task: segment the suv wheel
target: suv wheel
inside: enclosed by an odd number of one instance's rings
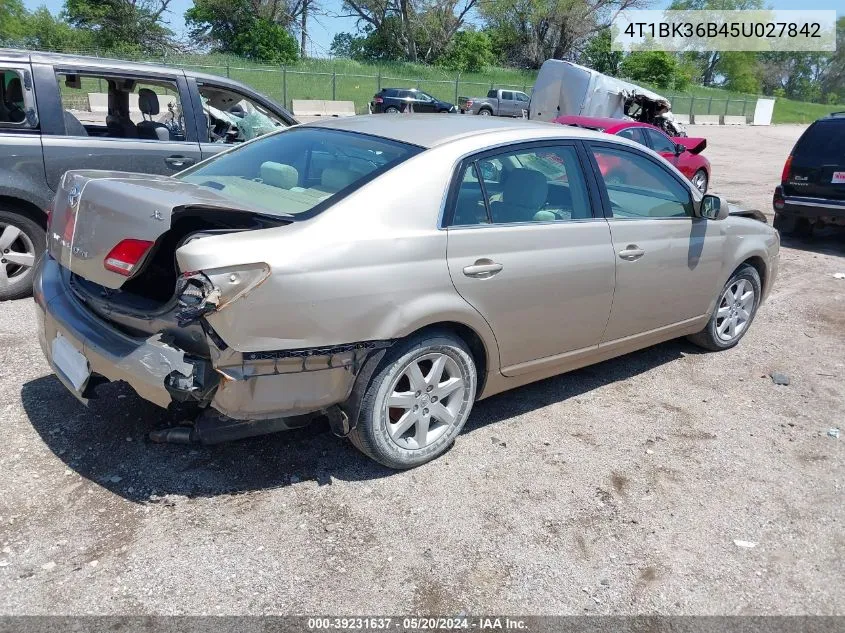
[[[435,331],[419,335],[398,343],[389,350],[365,392],[357,425],[350,435],[350,439],[357,448],[377,462],[394,469],[407,469],[421,465],[441,455],[451,446],[468,418],[475,398],[477,383],[476,369],[471,354],[463,341],[448,332]]]
[[[8,300],[24,298],[31,295],[33,271],[36,258],[45,250],[45,232],[37,223],[25,216],[6,210],[0,210],[0,300]]]
[[[802,218],[794,215],[776,213],[773,222],[773,227],[783,235],[791,235],[805,237],[811,237],[813,232],[813,226],[806,218]]]
[[[701,332],[688,337],[691,342],[710,351],[718,351],[730,348],[736,345],[748,330],[755,315],[762,295],[760,278],[756,268],[745,263],[735,271],[722,290],[714,311],[707,325]]]
[[[397,107],[393,106],[387,106],[389,107],[385,108],[384,112],[388,114],[397,114],[399,113],[399,109]]]

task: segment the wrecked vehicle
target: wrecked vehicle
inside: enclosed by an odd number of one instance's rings
[[[597,71],[566,61],[550,59],[543,63],[535,83],[530,102],[529,119],[552,122],[560,116],[569,115],[604,118],[627,119],[656,126],[671,136],[687,136],[684,126],[677,122],[671,112],[671,103],[665,97],[629,82],[607,76]]]
[[[771,227],[742,218],[728,218],[727,202],[702,194],[662,157],[627,139],[575,128],[490,117],[400,117],[370,116],[324,120],[265,135],[171,177],[114,172],[70,171],[63,177],[50,217],[47,254],[37,263],[34,289],[40,344],[59,380],[84,403],[104,381],[125,381],[143,398],[162,407],[195,408],[196,423],[155,432],[154,439],[209,443],[305,425],[313,413],[325,413],[335,434],[349,437],[361,451],[388,467],[410,469],[447,451],[467,420],[475,400],[682,335],[711,350],[729,349],[743,338],[777,271],[778,239]],[[607,180],[595,165],[611,157],[626,164],[619,179]]]

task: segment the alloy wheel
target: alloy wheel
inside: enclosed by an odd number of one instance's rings
[[[705,193],[707,188],[707,174],[702,170],[697,171],[692,178],[692,182],[697,189],[702,193]]]
[[[753,285],[746,279],[740,278],[726,288],[720,301],[716,317],[716,333],[722,341],[729,342],[739,337],[747,327],[752,317],[756,297]]]
[[[0,223],[0,289],[10,288],[18,284],[27,282],[26,277],[35,262],[35,247],[28,235],[14,224]]]
[[[422,355],[410,361],[397,375],[390,387],[384,406],[386,415],[388,435],[395,444],[404,449],[421,449],[435,442],[452,428],[461,425],[468,412],[468,408],[462,408],[468,383],[455,359],[444,353],[434,352]]]

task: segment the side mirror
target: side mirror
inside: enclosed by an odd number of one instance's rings
[[[675,146],[675,154],[676,156],[680,155],[686,151],[687,151],[687,149],[683,144],[677,143]]]
[[[718,196],[709,194],[705,194],[699,204],[699,216],[706,219],[715,220],[723,220],[729,216],[729,204],[727,200]]]

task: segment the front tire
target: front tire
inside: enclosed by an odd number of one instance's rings
[[[688,337],[691,342],[709,351],[721,351],[735,346],[747,332],[753,320],[762,297],[762,287],[759,274],[753,266],[744,263],[734,273],[722,289],[715,309],[705,328],[700,332]]]
[[[45,250],[46,238],[44,229],[30,218],[15,212],[0,209],[0,300],[12,300],[31,296],[35,260]]]
[[[433,460],[448,450],[468,419],[476,395],[477,375],[472,355],[463,341],[447,331],[431,331],[399,342],[389,349],[365,391],[357,424],[349,436],[354,446],[376,461],[392,469],[409,469]]]
[[[709,179],[707,173],[704,169],[698,169],[694,174],[691,181],[694,185],[702,194],[706,193],[709,185]]]

